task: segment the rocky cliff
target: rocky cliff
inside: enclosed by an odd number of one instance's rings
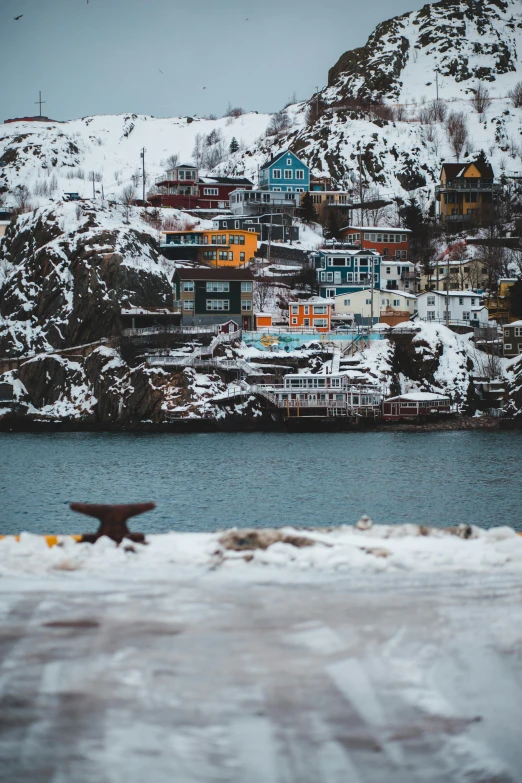
[[[125,225],[119,208],[67,203],[42,208],[23,216],[10,227],[0,246],[0,262],[7,275],[0,289],[0,356],[15,356],[34,351],[49,350],[92,342],[118,333],[120,308],[130,306],[159,307],[171,304],[170,266],[158,253],[154,240],[138,220],[134,226]]]

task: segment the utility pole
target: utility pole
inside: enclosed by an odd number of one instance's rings
[[[142,194],[143,206],[145,206],[145,155],[146,149],[142,148],[140,155],[142,159]]]
[[[361,228],[364,224],[363,198],[362,173],[362,156],[360,152],[357,157],[358,157],[359,167],[359,192],[360,200],[361,222]],[[361,250],[362,248],[362,231],[361,233]]]
[[[41,91],[39,91],[39,100],[35,102],[35,104],[39,104],[39,117],[42,117],[42,104],[47,102],[43,101],[42,100],[41,95]]]
[[[438,66],[435,70],[436,80],[436,99],[438,103],[439,97],[439,86],[438,79],[439,71]]]
[[[369,266],[371,277],[371,300],[370,323],[370,328],[369,337],[371,340],[371,330],[373,326],[374,306],[374,259],[373,257],[369,259]]]
[[[92,176],[93,195],[93,199],[95,199],[95,172],[93,171],[91,172]]]

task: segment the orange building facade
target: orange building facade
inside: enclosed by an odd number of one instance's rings
[[[331,328],[332,300],[319,297],[313,297],[308,300],[300,302],[292,302],[289,306],[289,327],[296,329],[314,329],[321,332],[328,332]]]
[[[348,226],[342,229],[342,235],[345,240],[352,244],[359,245],[363,250],[372,249],[377,251],[383,259],[396,259],[405,260],[409,259],[410,249],[410,231],[406,229],[401,228],[357,226]]]

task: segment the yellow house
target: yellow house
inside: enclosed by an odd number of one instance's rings
[[[453,226],[455,230],[459,230],[464,225],[478,226],[490,224],[495,199],[500,189],[500,185],[495,183],[493,169],[489,163],[477,160],[469,163],[443,163],[440,176],[440,183],[436,189],[436,197],[439,202],[439,214],[441,219],[448,227]]]
[[[240,267],[249,263],[254,257],[257,250],[258,240],[258,234],[245,230],[204,230],[168,231],[162,232],[166,238],[160,243],[161,253],[169,259],[194,261],[216,267]]]

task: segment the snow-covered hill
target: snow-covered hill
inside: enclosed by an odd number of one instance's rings
[[[177,154],[181,162],[193,160],[196,140],[217,131],[225,157],[212,169],[216,173],[246,176],[256,181],[258,169],[272,154],[289,147],[302,157],[317,175],[330,174],[336,186],[351,190],[358,200],[359,154],[364,185],[390,199],[416,194],[425,206],[429,205],[442,160],[456,160],[444,122],[429,116],[431,103],[436,97],[435,72],[438,68],[439,93],[444,113],[464,112],[469,133],[459,158],[466,161],[483,149],[498,174],[522,171],[522,111],[507,95],[522,78],[522,9],[519,0],[444,0],[380,24],[365,46],[342,55],[329,73],[329,86],[309,102],[286,107],[287,120],[278,134],[266,135],[273,116],[254,113],[214,120],[183,118],[158,119],[140,115],[95,116],[62,123],[17,123],[0,126],[0,195],[13,204],[17,185],[27,186],[31,205],[42,206],[72,190],[87,198],[93,195],[92,172],[97,193],[117,199],[126,185],[133,181],[141,194],[141,149],[146,148],[147,188],[165,169],[168,156]],[[389,119],[360,104],[369,99],[382,99],[394,105],[395,119]],[[479,82],[490,94],[490,104],[480,116],[470,102]],[[231,138],[238,140],[239,151],[229,154]]]
[[[436,83],[435,72],[439,72],[440,96],[446,99],[469,98],[478,81],[488,83],[492,97],[505,97],[507,93],[522,76],[522,7],[519,0],[440,0],[440,2],[427,4],[420,11],[408,13],[380,23],[364,47],[344,53],[329,71],[329,88],[324,96],[330,103],[352,97],[375,99],[379,98],[408,103],[418,102],[422,95],[431,100],[436,97]]]

